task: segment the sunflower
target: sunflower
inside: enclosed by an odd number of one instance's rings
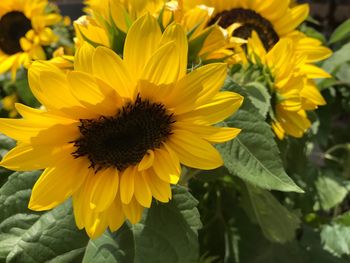
[[[206,64],[215,61],[228,61],[236,62],[240,57],[235,56],[233,50],[246,41],[233,37],[216,25],[207,27],[214,9],[203,6],[198,6],[188,9],[184,8],[183,1],[168,1],[164,0],[142,1],[110,1],[90,0],[85,2],[87,9],[88,16],[83,16],[74,23],[78,39],[78,44],[87,41],[96,46],[101,45],[107,46],[120,53],[120,41],[128,30],[130,21],[133,21],[145,13],[149,13],[153,16],[157,18],[163,30],[173,22],[180,24],[185,28],[189,41],[189,45],[191,49],[190,63],[194,64]]]
[[[309,12],[309,8],[307,4],[298,5],[292,8],[289,6],[290,0],[285,0],[281,1],[277,0],[266,1],[262,0],[187,0],[187,5],[191,6],[203,4],[214,8],[215,10],[211,23],[218,23],[222,28],[227,28],[234,24],[240,25],[234,32],[234,35],[247,40],[251,35],[253,31],[257,32],[264,45],[267,50],[271,49],[278,41],[280,38],[285,36],[295,30],[307,17]]]
[[[180,25],[169,26],[162,35],[157,19],[147,14],[133,23],[126,37],[123,59],[110,49],[100,46],[95,48],[85,42],[75,55],[74,69],[66,74],[48,62],[35,62],[29,71],[29,81],[32,92],[45,108],[40,110],[17,104],[17,109],[24,119],[1,119],[0,131],[19,141],[17,146],[4,157],[0,164],[10,169],[19,170],[45,169],[32,191],[29,208],[40,211],[53,208],[72,195],[74,212],[77,226],[85,229],[91,238],[96,238],[108,227],[115,232],[127,218],[133,224],[140,220],[143,209],[151,206],[152,197],[161,202],[167,202],[172,198],[170,185],[178,182],[181,171],[180,164],[199,169],[212,169],[223,165],[222,157],[211,144],[232,140],[241,130],[234,128],[212,126],[228,117],[240,107],[243,98],[239,95],[231,92],[219,92],[226,75],[226,65],[221,62],[200,67],[188,74],[186,70],[187,58],[187,42],[185,33]]]
[[[174,17],[175,21],[183,26],[188,33],[190,46],[192,46],[192,51],[197,52],[197,56],[200,61],[196,61],[194,57],[194,62],[208,63],[210,61],[223,61],[225,60],[231,64],[236,63],[240,61],[240,56],[236,56],[234,50],[246,42],[242,39],[232,36],[232,32],[230,33],[215,24],[210,26],[208,26],[214,11],[213,8],[203,5],[199,5],[191,7],[187,6],[183,1],[177,1],[177,8]]]
[[[138,18],[147,13],[149,13],[155,16],[158,16],[167,1],[168,0],[150,0],[146,1],[140,0],[119,0],[115,1],[111,0],[85,0],[84,3],[86,5],[85,12],[96,18],[98,20],[102,27],[105,26],[105,22],[110,23],[114,23],[114,25],[124,32],[127,32],[130,25],[130,22],[134,21]],[[109,20],[112,18],[113,22]]]
[[[272,49],[279,39],[288,37],[295,41],[295,52],[300,52],[308,54],[311,59],[315,62],[325,59],[331,55],[331,50],[322,46],[320,42],[312,38],[307,37],[296,29],[307,17],[309,13],[309,8],[308,4],[291,4],[291,0],[272,0],[268,1],[262,0],[189,0],[185,2],[188,8],[199,5],[206,5],[214,8],[215,11],[208,25],[218,23],[222,28],[227,29],[228,33],[234,37],[238,37],[242,39],[248,39],[254,30],[258,34],[266,50]],[[245,60],[242,50],[239,47],[237,50],[242,56],[241,60]]]
[[[0,74],[11,70],[13,79],[15,78],[17,70],[23,65],[28,66],[31,60],[38,59],[45,59],[46,56],[42,46],[48,45],[56,41],[57,38],[53,32],[48,26],[55,24],[61,20],[61,16],[55,13],[45,14],[45,9],[48,5],[48,0],[2,0],[0,3]]]
[[[291,39],[287,38],[280,40],[271,50],[267,52],[257,33],[253,32],[252,36],[248,41],[248,53],[250,61],[254,64],[261,65],[270,76],[269,84],[269,92],[270,92],[274,109],[270,113],[271,120],[273,129],[279,139],[283,139],[286,134],[297,138],[302,137],[305,132],[312,125],[307,116],[306,111],[315,109],[320,105],[325,105],[326,103],[316,86],[312,77],[319,77],[323,74],[328,74],[319,69],[319,75],[317,70],[309,70],[308,60],[307,56],[301,56],[296,50],[295,44]]]

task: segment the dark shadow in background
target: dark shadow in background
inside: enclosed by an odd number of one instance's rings
[[[318,25],[314,24],[311,25],[328,36],[338,26],[347,19],[350,19],[350,0],[298,0],[299,3],[309,3],[311,11],[311,16],[316,19],[320,23]],[[83,7],[82,0],[58,0],[54,1],[59,5],[62,14],[70,17],[73,21],[83,15]]]
[[[82,1],[77,1],[65,2],[61,3],[59,0],[57,3],[61,11],[61,14],[65,16],[69,16],[72,20],[73,21],[77,19],[84,14],[82,10],[84,6],[81,2]]]

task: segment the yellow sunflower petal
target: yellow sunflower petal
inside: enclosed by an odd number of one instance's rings
[[[25,144],[20,144],[7,153],[5,157],[1,160],[0,165],[8,169],[14,170],[27,171],[35,170],[40,169],[44,169],[47,167],[52,167],[60,160],[70,155],[74,151],[73,146],[68,144],[64,146],[58,147],[54,147],[36,146]]]
[[[54,167],[46,169],[35,184],[33,188],[29,204],[29,208],[33,210],[40,211],[51,209],[64,201],[69,197],[76,192],[83,183],[89,173],[87,161],[83,158],[74,159],[70,156],[62,161]]]
[[[311,81],[309,81],[304,87],[302,91],[301,92],[302,101],[303,105],[303,109],[308,110],[312,110],[316,109],[319,105],[325,105],[326,103],[325,99],[323,97],[315,84]]]
[[[10,137],[16,140],[24,143],[33,144],[45,144],[56,145],[65,144],[76,139],[78,130],[76,123],[68,124],[60,124],[57,120],[48,118],[45,123],[41,120],[9,119],[0,119],[0,131]],[[52,135],[53,131],[55,134],[55,140],[52,139]]]
[[[34,119],[38,121],[47,122],[51,122],[53,121],[62,124],[71,124],[75,122],[77,121],[68,117],[70,116],[62,116],[53,114],[50,112],[49,114],[47,111],[39,109],[32,108],[23,104],[19,103],[16,103],[15,106],[16,109],[21,116],[26,119]]]
[[[220,143],[228,141],[234,139],[241,131],[241,129],[226,127],[218,127],[199,125],[194,124],[190,123],[178,122],[174,125],[179,129],[184,129],[188,131],[198,135],[202,138],[210,142],[215,143]]]
[[[92,61],[93,55],[95,51],[95,48],[86,42],[84,42],[78,49],[76,52],[76,54],[74,60],[74,69],[88,73],[92,73]]]
[[[149,149],[141,161],[138,166],[138,171],[142,171],[147,169],[151,167],[153,165],[154,159],[154,151]]]
[[[8,57],[0,63],[0,72],[1,74],[7,72],[13,65],[18,58],[18,55],[16,54]]]
[[[161,202],[168,203],[171,198],[171,188],[169,183],[165,182],[158,177],[152,169],[149,169],[143,172],[143,174],[144,178],[152,193],[153,197],[159,201]]]
[[[312,79],[323,78],[330,78],[331,76],[329,73],[319,67],[316,66],[311,64],[305,64],[301,67],[300,71],[305,74],[306,74],[308,78]]]
[[[143,210],[144,208],[137,202],[135,198],[132,198],[130,202],[127,204],[122,203],[122,205],[123,211],[128,220],[133,224],[134,224],[138,223],[141,219]]]
[[[302,4],[304,5],[299,5],[293,8],[288,12],[287,16],[280,20],[279,23],[275,23],[275,28],[277,32],[281,35],[287,34],[288,33],[292,31],[302,23],[307,17],[309,13],[309,5],[307,4]]]
[[[121,200],[123,204],[129,204],[131,201],[134,194],[134,177],[138,174],[136,170],[136,167],[130,166],[123,171],[120,176],[120,194]]]
[[[287,134],[288,134],[294,137],[298,138],[302,137],[305,132],[311,127],[311,123],[307,117],[304,111],[294,112],[285,111],[277,106],[276,111],[277,119]]]
[[[113,168],[109,168],[102,171],[98,172],[94,175],[94,181],[93,186],[91,191],[90,204],[90,208],[95,210],[97,212],[101,212],[106,210],[111,205],[115,198],[118,191],[119,181],[119,177],[118,170]]]
[[[107,48],[103,47],[98,47],[95,52],[93,59],[93,71],[94,75],[100,78],[108,83],[111,87],[115,89],[120,96],[130,98],[134,96],[135,83],[129,72],[126,68],[123,60],[115,53],[111,50]]]
[[[135,187],[134,191],[135,193],[135,197],[138,202],[139,203],[144,207],[150,208],[152,201],[152,194],[150,189],[147,183],[144,178],[144,176],[142,173],[138,173],[134,178]]]
[[[74,97],[71,91],[70,86],[67,79],[65,75],[61,74],[57,74],[54,72],[42,71],[40,74],[40,83],[43,90],[44,86],[45,102],[44,104],[45,106],[49,105],[58,111],[64,113],[69,116],[75,116],[78,118],[88,118],[92,117],[91,113],[88,109],[83,107],[79,101]]]
[[[107,218],[109,226],[109,227],[112,232],[115,231],[121,227],[125,220],[125,216],[123,212],[122,205],[122,204],[119,197],[117,197],[109,208],[107,212],[108,214],[108,218]]]
[[[187,166],[200,169],[207,170],[214,169],[219,167],[223,165],[223,161],[220,155],[216,149],[212,145],[206,141],[196,136],[192,133],[184,130],[173,130],[174,134],[171,136],[167,142],[167,145],[178,155],[180,162]]]
[[[171,149],[166,143],[163,143],[163,145],[167,152],[168,152],[172,162],[179,170],[179,174],[181,174],[181,167],[179,158],[176,153],[172,150]],[[176,174],[171,174],[170,177],[171,181],[170,182],[171,184],[175,184],[178,183],[179,179]]]
[[[235,112],[240,107],[243,102],[243,97],[237,93],[229,92],[221,92],[213,96],[212,100],[205,104],[197,108],[190,112],[185,113],[177,116],[176,117],[178,121],[193,121],[205,124],[214,124],[224,120]]]
[[[172,41],[176,41],[178,50],[179,68],[179,78],[181,78],[186,75],[187,66],[188,48],[187,38],[185,33],[182,27],[178,24],[174,24],[167,27],[161,38],[160,45],[164,45],[164,44]]]
[[[37,123],[36,121],[19,119],[0,119],[0,131],[10,137],[18,141],[28,141],[29,143],[30,138],[33,137],[37,136],[39,132],[40,132],[46,128],[51,127],[49,126],[53,124],[51,123]]]
[[[102,234],[106,229],[108,225],[107,216],[107,214],[105,213],[100,213],[90,212],[88,215],[86,222],[85,228],[87,233],[92,240],[102,235]]]
[[[226,64],[220,63],[215,63],[213,64],[209,64],[194,70],[179,81],[166,100],[167,105],[170,107],[174,107],[177,114],[184,113],[190,111],[197,106],[199,106],[205,103],[213,97],[220,89],[223,86],[226,76],[227,67]]]
[[[282,126],[279,122],[275,121],[273,122],[272,123],[272,128],[274,132],[278,138],[278,139],[283,140],[285,136],[285,132]]]
[[[124,52],[124,59],[128,68],[130,72],[135,78],[139,78],[139,77],[143,71],[146,64],[159,45],[159,42],[161,38],[161,32],[157,20],[153,17],[148,14],[138,19],[136,22],[135,21],[129,30],[125,41]]]
[[[155,152],[155,158],[153,168],[157,176],[162,180],[168,183],[170,183],[176,181],[176,184],[177,183],[180,177],[181,170],[179,162],[175,162],[166,148],[162,149],[156,149]]]
[[[141,79],[145,79],[152,83],[159,85],[162,84],[168,84],[176,82],[179,76],[180,70],[179,52],[179,48],[177,47],[175,42],[169,42],[160,48],[159,48],[149,60],[144,69],[141,75]]]
[[[67,77],[71,87],[71,91],[75,98],[90,111],[95,112],[97,116],[103,115],[106,116],[114,115],[116,112],[116,108],[121,105],[122,101],[121,100],[116,93],[108,84],[104,83],[100,80],[96,82],[94,78],[90,75],[86,73],[82,72],[75,71],[68,73]],[[102,91],[100,85],[103,85],[103,89]]]
[[[95,213],[90,209],[90,197],[91,191],[93,184],[93,178],[95,174],[95,172],[93,169],[89,169],[88,173],[85,180],[80,188],[74,193],[72,197],[73,203],[73,208],[76,223],[79,229],[85,228],[86,222],[91,213]]]

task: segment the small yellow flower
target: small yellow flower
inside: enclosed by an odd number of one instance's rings
[[[34,109],[18,104],[17,109],[24,119],[0,119],[0,131],[17,140],[17,146],[7,154],[1,162],[2,166],[16,170],[46,169],[33,188],[29,208],[40,211],[53,208],[72,196],[74,212],[77,226],[85,229],[90,237],[96,238],[108,227],[113,231],[119,228],[126,219],[135,224],[140,220],[143,209],[151,206],[152,197],[161,202],[167,202],[172,198],[170,185],[178,182],[181,171],[180,164],[199,169],[215,169],[223,164],[222,158],[212,144],[228,141],[237,136],[239,129],[213,126],[235,112],[242,104],[242,96],[231,92],[220,92],[226,76],[226,64],[218,63],[200,67],[187,75],[187,38],[181,26],[174,24],[161,33],[157,20],[148,14],[135,21],[129,30],[125,42],[123,59],[111,50],[102,46],[95,48],[85,42],[75,55],[74,70],[66,74],[47,62],[35,62],[29,71],[30,87],[37,99],[45,106],[45,110]]]
[[[2,99],[2,106],[8,113],[9,111],[9,117],[11,117],[12,118],[17,116],[18,114],[18,113],[15,107],[15,103],[18,102],[18,98],[16,94],[12,94],[7,96]]]
[[[48,0],[2,0],[0,3],[0,74],[11,70],[13,79],[15,79],[17,70],[23,65],[28,67],[31,61],[32,60],[41,59],[45,59],[46,56],[43,47],[57,41],[57,37],[49,27],[57,23],[61,20],[61,16],[54,13],[46,14],[45,9],[48,4]]]

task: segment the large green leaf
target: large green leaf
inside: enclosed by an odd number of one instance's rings
[[[182,263],[197,262],[199,253],[198,248],[198,238],[197,231],[201,226],[198,210],[196,209],[197,202],[185,188],[177,186],[173,188],[173,197],[170,203],[165,204],[157,203],[153,203],[151,208],[145,212],[142,221],[136,225],[126,224],[116,232],[111,234],[107,232],[99,239],[90,241],[86,250],[83,263],[105,262],[123,262],[127,263],[136,262],[145,263],[150,262],[165,262],[170,263],[175,262]]]
[[[246,191],[243,200],[244,207],[252,221],[260,226],[265,237],[272,242],[285,243],[294,239],[296,231],[300,224],[300,220],[295,213],[291,212],[286,208],[268,191],[246,184]]]
[[[66,262],[75,262],[82,258],[88,239],[85,233],[76,228],[70,201],[69,201],[46,213],[42,213],[30,211],[27,207],[32,188],[40,173],[41,172],[27,172],[23,173],[15,173],[9,177],[8,181],[1,187],[0,192],[0,262]]]
[[[254,185],[267,189],[271,189],[285,191],[303,192],[286,173],[284,170],[279,151],[277,146],[270,126],[265,121],[259,112],[249,100],[247,95],[235,83],[228,81],[224,89],[235,91],[246,97],[244,103],[237,113],[225,121],[226,126],[239,128],[243,130],[235,139],[224,144],[219,145],[218,148],[223,157],[226,168],[233,174]]]

